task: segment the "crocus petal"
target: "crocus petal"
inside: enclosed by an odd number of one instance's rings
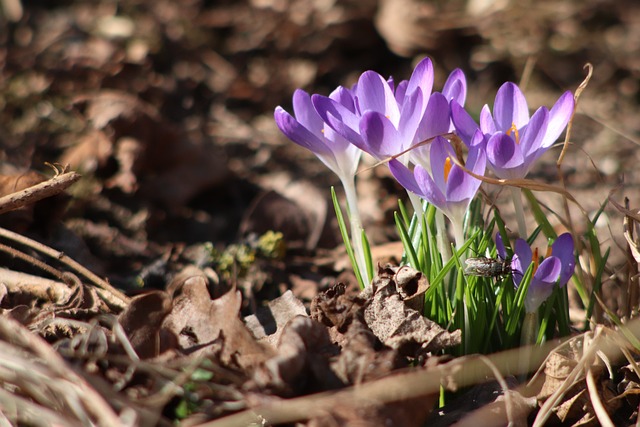
[[[476,175],[484,175],[486,170],[486,149],[479,144],[474,144],[469,150],[469,152],[465,166]],[[476,178],[473,178],[479,181],[481,181]]]
[[[558,237],[552,245],[552,255],[560,260],[562,265],[562,269],[559,280],[559,285],[564,286],[572,276],[575,268],[574,244],[573,239],[570,233],[564,233]]]
[[[442,93],[448,101],[455,100],[459,105],[464,106],[466,99],[467,92],[467,88],[466,77],[461,69],[456,69],[451,72],[447,80],[444,85]]]
[[[473,137],[469,146],[470,149],[473,148],[484,150],[486,152],[487,137],[484,135],[480,129],[477,129]]]
[[[549,283],[554,284],[559,278],[561,273],[562,267],[560,259],[554,256],[549,256],[542,261],[539,265],[534,275],[534,278],[545,283]]]
[[[293,99],[293,109],[296,120],[303,126],[312,132],[320,132],[324,125],[323,121],[314,108],[311,102],[311,98],[309,94],[303,90],[298,89],[294,92]]]
[[[397,126],[400,116],[400,111],[394,95],[387,81],[377,73],[372,71],[365,71],[358,80],[356,96],[358,100],[358,105],[361,114],[367,111],[376,111],[381,113],[388,117],[393,124]]]
[[[446,190],[446,183],[445,174],[447,173],[445,169],[447,161],[453,154],[449,142],[442,137],[436,137],[430,145],[430,156],[432,177],[435,184],[443,194]],[[449,159],[450,165],[454,164]]]
[[[301,124],[291,115],[279,106],[275,108],[274,117],[276,124],[283,134],[297,144],[317,154],[324,155],[331,154],[331,151],[325,142]]]
[[[352,92],[348,89],[340,86],[334,90],[328,97],[332,99],[347,108],[350,112],[355,112],[355,107],[354,100]]]
[[[395,98],[398,105],[402,105],[404,101],[407,91],[408,83],[410,83],[406,80],[402,80],[398,85],[395,91]]]
[[[406,93],[407,95],[411,94],[416,90],[421,90],[424,100],[428,99],[433,87],[434,74],[432,61],[427,57],[420,61],[415,68],[409,81]]]
[[[539,266],[529,286],[525,302],[525,310],[530,313],[535,312],[544,301],[546,301],[553,291],[555,284],[560,276],[561,268],[561,261],[557,258],[552,256],[545,259]]]
[[[532,261],[532,252],[530,247],[525,240],[520,238],[516,240],[514,248],[514,255],[512,259],[511,267],[514,272],[513,276],[514,284],[518,287],[522,281],[523,277]]]
[[[415,178],[414,173],[409,170],[409,169],[396,159],[391,159],[388,163],[389,168],[392,174],[398,182],[406,189],[417,195],[421,195],[422,191],[418,185]]]
[[[419,140],[427,139],[436,136],[445,134],[449,132],[451,116],[450,113],[449,103],[444,95],[436,92],[431,95],[428,101],[428,103],[417,134]],[[474,121],[472,126],[478,127],[477,126]]]
[[[551,146],[556,141],[567,125],[573,113],[575,106],[574,96],[570,92],[565,92],[558,100],[552,108],[549,114],[549,123],[542,147],[547,147]]]
[[[476,185],[479,181],[469,175],[458,166],[454,165],[452,167],[448,177],[446,188],[446,198],[448,203],[460,203],[465,204],[464,209],[475,195],[477,191]]]
[[[427,171],[418,164],[414,169],[414,175],[417,183],[421,191],[418,195],[425,199],[442,211],[446,211],[446,200],[443,193],[436,185]]]
[[[430,145],[432,141],[428,141],[436,136],[445,134],[449,132],[451,123],[449,111],[449,103],[442,94],[436,92],[431,95],[424,114],[418,127],[414,140],[414,144],[421,144],[411,151],[410,157],[412,162],[421,165],[429,170],[431,169],[430,162]]]
[[[359,134],[359,124],[360,118],[353,112],[343,105],[328,97],[314,94],[311,98],[313,106],[323,121],[341,136],[350,142],[363,149],[364,143]]]
[[[325,126],[323,134],[325,138],[328,142],[327,145],[332,151],[339,171],[333,170],[340,177],[350,177],[355,176],[362,152],[362,150],[345,139],[334,131],[329,126]]]
[[[521,150],[524,157],[534,154],[541,146],[544,139],[547,128],[549,112],[546,107],[540,107],[533,115],[528,123],[519,134]]]
[[[372,111],[368,111],[362,117],[360,121],[360,134],[364,144],[362,150],[369,153],[375,158],[381,160],[387,157],[395,155],[403,151],[402,139],[400,134],[388,118],[380,112]]]
[[[407,150],[415,139],[416,131],[423,116],[424,108],[423,96],[422,92],[418,90],[408,94],[402,106],[400,118],[398,125],[398,130],[402,138],[401,151]]]
[[[450,102],[451,113],[451,117],[457,133],[465,144],[469,145],[475,132],[479,127],[473,119],[461,105],[454,99]]]
[[[529,113],[526,98],[516,84],[508,82],[501,86],[497,93],[493,110],[493,114],[495,121],[499,128],[499,130],[506,131],[514,125],[519,129],[525,125],[529,119]]]
[[[497,231],[495,240],[497,253],[499,257],[503,260],[507,260],[507,254],[506,249],[501,236],[500,232],[498,232]]]
[[[503,129],[498,129],[489,109],[488,105],[485,105],[482,109],[480,115],[480,127],[485,134],[491,135]]]
[[[495,174],[500,178],[521,178],[524,176],[519,176],[524,164],[524,159],[521,152],[520,147],[511,136],[501,133],[497,133],[491,137],[487,143],[486,151],[488,160]]]
[[[456,202],[461,204],[460,207],[462,211],[466,211],[468,205],[475,196],[480,186],[482,181],[470,175],[457,165],[453,165],[449,174],[446,189],[446,197],[448,202]],[[466,168],[478,175],[483,175],[485,171],[486,157],[483,150],[477,149],[471,149],[467,158]]]

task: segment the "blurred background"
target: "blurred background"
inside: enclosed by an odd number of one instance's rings
[[[476,115],[485,103],[492,104],[497,88],[507,80],[521,83],[531,107],[550,106],[564,90],[574,91],[586,75],[585,64],[592,63],[594,74],[580,101],[570,146],[563,168],[568,188],[589,214],[595,212],[616,187],[615,200],[630,196],[632,206],[639,206],[637,164],[638,160],[640,81],[640,3],[629,0],[520,1],[498,0],[360,0],[146,1],[142,0],[40,1],[0,0],[0,167],[3,195],[22,187],[26,173],[52,175],[47,163],[67,165],[83,174],[83,180],[72,188],[70,198],[1,216],[2,225],[34,235],[126,288],[141,279],[151,285],[176,263],[198,260],[196,245],[210,241],[217,249],[272,229],[281,231],[295,258],[262,274],[262,280],[283,288],[298,286],[301,294],[314,294],[319,283],[338,274],[344,266],[330,250],[340,245],[329,197],[329,187],[339,182],[314,156],[284,138],[274,125],[273,110],[278,104],[291,112],[291,97],[296,88],[326,95],[338,85],[352,85],[363,71],[372,69],[400,80],[409,78],[413,65],[428,54],[436,65],[436,91],[453,68],[463,69],[469,82],[468,109]],[[366,230],[382,257],[398,257],[398,246],[383,246],[397,240],[391,219],[400,190],[383,166],[358,175]],[[625,270],[621,216],[608,206],[600,223],[600,239],[616,248],[608,274],[622,277]],[[549,151],[528,177],[557,185],[556,150]],[[562,199],[555,195],[541,195],[541,201],[560,213]],[[509,198],[488,187],[488,191],[509,216]],[[578,232],[584,229],[580,211],[571,207]],[[612,304],[616,304],[615,280],[610,281]]]

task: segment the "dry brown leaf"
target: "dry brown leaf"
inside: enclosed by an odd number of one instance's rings
[[[133,298],[130,303],[119,316],[118,321],[122,326],[129,340],[137,355],[142,359],[152,358],[158,356],[161,352],[160,334],[163,322],[170,312],[172,307],[171,297],[164,291],[151,291]]]
[[[257,310],[256,314],[245,317],[244,321],[248,328],[259,342],[265,342],[275,347],[278,342],[283,330],[284,326],[296,316],[307,316],[306,309],[300,300],[294,296],[293,292],[289,290],[281,296],[269,302],[266,307],[261,307]]]
[[[405,360],[399,355],[397,350],[386,347],[380,348],[380,343],[366,322],[364,312],[370,301],[361,294],[357,295],[348,295],[344,284],[337,285],[320,294],[312,301],[311,317],[330,327],[329,332],[332,340],[341,347],[341,354],[332,361],[332,369],[345,384],[358,384],[387,375],[391,371],[406,366]]]
[[[362,292],[371,294],[371,302],[364,308],[364,320],[381,342],[407,356],[415,356],[429,352],[437,352],[445,348],[460,344],[461,336],[460,331],[449,332],[441,327],[436,323],[426,318],[419,312],[407,306],[398,292],[396,273],[399,269],[388,267],[380,267],[371,287],[367,288]],[[410,274],[409,269],[401,274]],[[410,267],[402,267],[407,270]]]
[[[580,372],[574,383],[564,392],[562,401],[553,408],[555,414],[561,422],[574,426],[598,425],[598,423],[587,387],[584,372]],[[580,349],[570,349],[568,350],[558,350],[551,353],[545,365],[544,372],[545,376],[543,386],[537,397],[540,406],[560,388],[575,369],[579,369],[578,364],[581,354]],[[610,380],[603,374],[607,372],[599,365],[588,366],[599,380],[598,385],[598,394],[606,409],[611,414],[621,405],[618,399],[612,399],[615,395],[610,387]]]
[[[173,310],[164,321],[164,328],[177,336],[179,348],[187,354],[206,354],[219,353],[219,357],[222,363],[229,364],[234,361],[246,368],[266,359],[272,354],[269,348],[258,343],[239,317],[239,313],[242,301],[240,292],[233,288],[218,298],[212,300],[210,294],[208,286],[208,279],[204,273],[194,268],[188,268],[169,285],[167,291],[173,295]]]
[[[338,351],[332,344],[326,327],[306,316],[297,316],[286,325],[281,335],[277,348],[277,354],[263,363],[255,370],[253,378],[253,386],[263,390],[267,390],[278,395],[287,397],[296,395],[303,391],[318,391],[340,387],[342,383],[329,367],[329,357]]]

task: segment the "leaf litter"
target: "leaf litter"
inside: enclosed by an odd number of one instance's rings
[[[356,293],[335,239],[338,234],[326,201],[331,180],[313,159],[278,139],[267,110],[287,101],[293,88],[311,85],[323,88],[367,69],[407,69],[408,65],[390,52],[376,33],[375,25],[396,53],[425,49],[445,61],[444,68],[457,66],[456,55],[463,56],[488,81],[519,74],[526,56],[536,52],[539,68],[563,87],[581,79],[574,55],[591,59],[613,53],[612,61],[599,61],[590,89],[605,94],[589,109],[599,114],[592,123],[580,122],[587,151],[609,156],[614,172],[638,160],[626,140],[618,140],[593,125],[615,116],[628,135],[638,131],[635,74],[638,57],[634,21],[638,6],[625,1],[611,7],[595,2],[563,5],[559,14],[547,1],[532,14],[506,2],[490,15],[456,1],[419,7],[396,26],[398,9],[371,1],[316,5],[300,0],[289,2],[223,2],[214,6],[198,2],[110,3],[71,2],[55,6],[21,5],[1,29],[0,195],[10,197],[8,212],[1,215],[2,265],[0,272],[0,423],[30,425],[168,425],[178,418],[185,425],[229,425],[303,423],[310,425],[424,425],[523,423],[530,414],[542,414],[562,425],[606,424],[607,412],[619,426],[637,418],[638,371],[635,350],[613,339],[611,330],[602,333],[608,341],[599,348],[622,348],[625,357],[595,357],[590,335],[576,335],[571,348],[545,349],[540,381],[523,390],[512,373],[501,379],[483,360],[439,355],[460,341],[460,331],[448,332],[419,314],[421,297],[430,285],[413,270],[380,264],[372,287]],[[371,221],[387,220],[397,193],[381,169],[358,177],[372,192],[367,214]],[[254,242],[271,228],[284,233],[287,248],[279,258],[256,253]],[[207,240],[222,254],[234,243],[246,247],[252,260],[244,270],[237,252],[220,272]],[[387,228],[378,222],[374,249],[398,260],[400,254]],[[43,165],[55,162],[84,176],[65,193],[57,180],[66,176]],[[569,155],[570,181],[589,183],[593,176]],[[460,398],[434,411],[441,384],[460,393]],[[635,245],[633,215],[627,215],[628,240]],[[592,197],[593,189],[588,184],[577,198],[582,204]],[[605,296],[609,307],[616,294],[614,288]],[[597,17],[605,13],[608,25],[599,26]],[[479,82],[489,92],[494,81]]]

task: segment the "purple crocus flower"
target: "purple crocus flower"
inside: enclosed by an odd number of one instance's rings
[[[325,124],[312,105],[309,94],[299,89],[294,92],[293,99],[293,107],[295,118],[279,106],[275,108],[274,117],[278,128],[291,140],[297,144],[311,151],[330,169],[342,180],[352,180],[356,173],[362,150],[351,144],[344,138],[327,126]],[[339,87],[328,98],[348,111],[353,112],[355,108],[352,93],[347,88]]]
[[[430,59],[425,58],[414,69],[410,80],[401,82],[395,89],[392,81],[388,81],[376,72],[367,71],[361,75],[353,90],[355,109],[351,109],[330,97],[314,95],[311,100],[322,120],[338,134],[375,158],[380,160],[397,154],[409,148],[416,138],[416,133],[424,115],[433,84],[433,67]],[[457,86],[450,91],[458,93],[461,89]]]
[[[516,84],[508,82],[501,86],[497,93],[492,113],[486,104],[481,111],[479,127],[459,103],[454,100],[451,104],[452,119],[458,134],[468,146],[471,142],[476,130],[480,128],[486,138],[486,151],[490,169],[500,178],[513,179],[524,178],[536,160],[556,141],[567,125],[574,111],[575,103],[571,92],[565,92],[550,110],[541,106],[530,118],[527,102],[523,94]]]
[[[403,187],[434,205],[444,213],[453,224],[456,235],[456,245],[464,243],[462,232],[462,221],[465,213],[471,201],[475,196],[481,184],[481,180],[473,177],[466,172],[452,160],[456,155],[454,150],[449,141],[442,137],[437,137],[430,145],[430,163],[431,175],[422,165],[417,165],[412,172],[397,160],[390,160],[389,165],[390,169],[395,178]],[[485,171],[486,159],[485,152],[478,147],[471,147],[469,151],[465,167],[477,175],[483,175]],[[482,138],[482,134],[477,131],[477,137]]]
[[[511,261],[511,267],[515,286],[519,287],[524,275],[532,262],[534,263],[534,270],[525,301],[525,308],[528,313],[536,312],[539,307],[552,293],[556,282],[560,287],[564,287],[573,274],[575,266],[574,247],[573,239],[570,233],[564,233],[557,238],[550,248],[550,252],[543,261],[538,264],[537,251],[535,257],[531,248],[525,240],[518,238],[515,243],[514,255]],[[504,260],[507,256],[506,251],[499,232],[496,236],[496,245],[498,253]]]

